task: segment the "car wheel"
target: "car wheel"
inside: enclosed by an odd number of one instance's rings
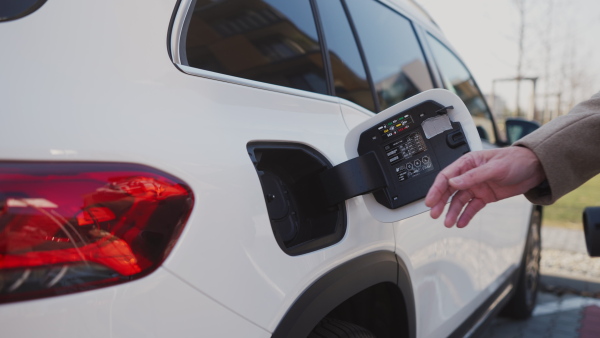
[[[368,330],[360,326],[347,322],[331,318],[324,318],[313,330],[309,335],[308,338],[375,338],[375,335]]]
[[[532,213],[530,227],[527,238],[526,249],[521,265],[515,293],[512,298],[503,310],[502,315],[515,319],[526,319],[530,317],[536,305],[537,296],[539,284],[541,249],[540,231],[541,221],[541,211],[536,208]]]

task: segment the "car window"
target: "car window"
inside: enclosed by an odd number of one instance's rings
[[[319,0],[317,3],[329,55],[333,78],[335,95],[344,98],[368,109],[372,111],[376,111],[372,94],[364,65],[350,25],[340,0]]]
[[[374,1],[354,0],[346,0],[353,21],[357,29],[360,41],[366,57],[368,66],[376,91],[381,110],[401,101],[422,91],[434,88],[426,64],[421,47],[416,37],[412,24],[409,20],[387,7]]]
[[[182,40],[185,45],[182,51],[184,55],[182,62],[193,67],[243,78],[325,94],[327,93],[326,77],[316,27],[309,0],[244,0],[225,0],[221,1],[197,0],[194,7]]]
[[[478,131],[481,138],[491,143],[496,143],[496,137],[493,120],[490,112],[480,91],[470,73],[463,63],[445,46],[435,38],[428,34],[427,39],[431,48],[445,88],[452,91],[462,99],[473,117]]]
[[[2,0],[0,3],[0,21],[7,21],[17,19],[23,17],[32,13],[38,9],[44,4],[46,0]]]

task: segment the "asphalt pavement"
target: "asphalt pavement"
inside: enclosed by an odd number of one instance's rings
[[[600,337],[600,258],[590,258],[587,254],[583,231],[549,227],[542,227],[541,289],[538,295],[538,304],[531,318],[523,321],[518,321],[499,317],[493,321],[480,337],[496,337],[507,338],[514,337],[533,338],[540,337],[557,338],[582,337],[586,338]]]

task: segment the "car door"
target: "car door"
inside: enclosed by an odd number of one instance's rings
[[[189,93],[189,114],[203,114],[203,123],[198,125],[196,153],[198,185],[196,215],[166,266],[183,279],[224,306],[259,326],[272,331],[301,293],[323,274],[345,261],[373,251],[393,251],[394,243],[393,228],[371,218],[360,198],[321,208],[315,207],[315,201],[322,195],[309,189],[317,173],[346,160],[344,141],[349,129],[340,111],[339,99],[331,94],[332,83],[327,78],[327,69],[313,7],[308,0],[197,1],[182,2],[175,19],[171,49],[175,65],[182,71],[179,91]]]
[[[427,212],[392,224],[396,240],[396,253],[410,267],[417,310],[417,331],[425,335],[443,335],[453,330],[473,311],[481,300],[478,296],[481,290],[478,280],[479,267],[478,259],[481,230],[478,226],[461,229],[446,229],[440,220],[432,220]],[[367,72],[365,79],[373,84],[372,91],[375,98],[375,112],[386,108],[422,91],[433,88],[433,83],[421,45],[415,34],[414,23],[391,8],[379,2],[349,0],[342,3],[350,16],[360,48],[360,56],[366,63]],[[348,125],[353,126],[370,117],[372,107],[356,99],[357,95],[351,97],[344,92],[348,101],[341,101],[341,108]],[[342,12],[329,7],[342,6],[335,1],[318,1],[327,41],[338,40],[328,29],[329,22],[335,22],[338,30],[330,29],[339,35],[339,20],[334,13]],[[346,55],[351,44],[346,43],[337,48],[330,46],[332,59],[351,59]],[[334,76],[335,83],[342,83],[348,76],[342,73]]]
[[[301,215],[316,194],[303,193],[304,174],[298,168],[329,168],[350,159],[343,147],[349,130],[377,113],[434,86],[431,75],[412,22],[395,10],[379,2],[319,0],[312,2],[301,0],[287,1],[199,1],[182,3],[183,9],[176,20],[174,42],[171,48],[176,65],[186,74],[184,88],[195,93],[196,106],[206,117],[206,124],[199,127],[198,152],[206,155],[206,199],[198,203],[202,220],[213,220],[188,229],[184,241],[194,241],[194,245],[179,245],[181,252],[168,262],[168,268],[222,304],[263,327],[272,328],[301,291],[323,272],[333,268],[336,260],[347,260],[362,254],[379,250],[394,250],[410,271],[418,315],[418,332],[435,334],[453,329],[473,311],[476,303],[480,228],[447,229],[424,213],[398,222],[393,220],[377,221],[362,198],[353,198],[338,205],[325,221]],[[307,231],[302,219],[319,226]],[[223,243],[236,243],[223,253]],[[217,262],[210,252],[222,252]],[[185,258],[192,256],[197,257],[193,263]],[[197,247],[207,254],[198,256]]]
[[[481,229],[480,267],[479,286],[488,294],[498,287],[520,263],[527,231],[531,205],[523,196],[517,196],[512,198],[490,204],[476,217],[475,222]],[[439,40],[431,34],[427,34],[426,41],[435,59],[444,87],[452,91],[462,98],[468,107],[476,124],[478,132],[486,149],[498,148],[499,137],[493,117],[481,93],[469,71],[457,56]]]

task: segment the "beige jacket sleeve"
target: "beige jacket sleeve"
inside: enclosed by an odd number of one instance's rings
[[[572,109],[569,114],[554,119],[539,129],[515,143],[515,145],[527,147],[534,152],[539,159],[545,172],[549,188],[535,188],[524,194],[532,203],[546,205],[551,204],[564,195],[573,190],[600,172],[600,93],[597,93],[590,99],[579,104]]]

